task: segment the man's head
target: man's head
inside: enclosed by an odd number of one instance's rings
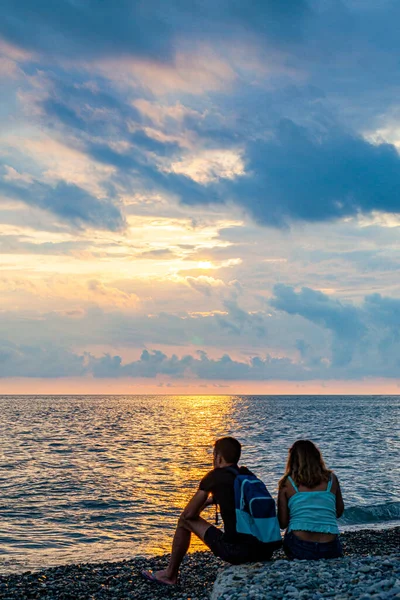
[[[218,468],[238,463],[241,453],[241,445],[238,440],[232,437],[225,437],[216,441],[214,445],[214,467]]]

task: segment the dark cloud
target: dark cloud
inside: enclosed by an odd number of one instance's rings
[[[325,119],[324,122],[301,125],[290,119],[281,119],[277,126],[271,125],[271,115],[259,115],[255,120],[265,120],[263,138],[254,139],[239,128],[237,133],[244,148],[245,174],[232,180],[220,179],[216,182],[202,184],[183,174],[163,170],[148,156],[149,152],[163,158],[183,155],[182,149],[177,143],[163,142],[149,136],[139,125],[134,133],[127,132],[126,111],[115,109],[113,118],[99,117],[94,108],[101,106],[95,103],[93,110],[85,113],[74,101],[70,106],[56,97],[46,100],[43,106],[49,119],[56,119],[65,127],[74,130],[90,157],[98,162],[118,168],[118,178],[134,177],[125,183],[129,188],[166,193],[179,199],[183,206],[200,206],[233,201],[247,212],[260,224],[281,227],[286,226],[295,221],[320,222],[376,211],[400,213],[400,159],[395,146],[386,143],[372,144],[359,136],[345,130],[334,120]],[[112,144],[115,139],[129,143],[133,147],[128,151],[116,151]],[[95,142],[86,139],[85,135],[101,128],[101,141],[97,134]],[[218,132],[207,133],[210,141]]]
[[[140,252],[135,258],[154,259],[162,259],[166,258],[168,259],[175,258],[180,255],[173,250],[166,248],[161,248],[157,249]]]
[[[366,296],[365,301],[365,309],[370,317],[379,325],[392,330],[393,334],[397,337],[400,337],[400,299],[384,297],[380,294],[377,293]]]
[[[101,229],[118,230],[124,228],[124,219],[118,207],[111,201],[104,199],[98,199],[78,186],[61,181],[54,186],[34,180],[30,183],[22,183],[18,181],[9,181],[0,178],[0,193],[6,198],[17,199],[29,205],[41,208],[52,213],[62,220],[78,226],[97,227]]]
[[[53,4],[47,0],[38,0],[34,6],[27,0],[15,3],[10,0],[5,0],[2,4],[0,32],[8,41],[27,49],[65,56],[78,55],[83,52],[85,57],[106,54],[118,54],[127,53],[139,56],[157,57],[170,54],[170,46],[173,29],[165,18],[164,11],[156,11],[153,1],[145,4],[128,0],[117,0],[111,4],[107,2],[100,3],[95,0],[87,0],[78,4],[65,0],[59,0],[55,11]]]
[[[309,288],[302,288],[300,292],[296,292],[293,287],[278,283],[274,288],[274,296],[270,301],[270,305],[291,315],[299,315],[312,322],[323,326],[333,332],[332,357],[334,366],[344,366],[351,362],[355,350],[366,333],[367,328],[363,321],[362,314],[355,306],[342,303],[338,300],[332,299],[327,295]]]
[[[226,354],[218,359],[210,359],[205,352],[198,352],[196,356],[188,355],[179,358],[175,355],[168,356],[159,350],[144,350],[138,360],[124,364],[120,356],[107,354],[99,359],[88,353],[80,355],[53,345],[49,347],[33,346],[19,346],[0,340],[0,378],[9,377],[29,377],[52,378],[92,375],[98,378],[119,378],[123,377],[138,378],[155,378],[159,376],[166,376],[175,379],[190,378],[215,380],[220,379],[230,381],[240,380],[303,379],[309,378],[300,368],[288,359],[278,359],[267,356],[263,359],[256,357],[247,362],[235,361]]]
[[[54,116],[58,122],[59,121],[69,128],[76,129],[83,132],[88,129],[86,121],[82,118],[72,109],[66,105],[66,104],[51,98],[49,98],[43,102],[42,107],[46,114],[46,119],[50,124]]]
[[[319,291],[304,287],[298,292],[291,286],[283,284],[276,284],[273,289],[275,295],[269,302],[273,307],[279,310],[283,310],[289,314],[297,314],[305,318],[323,326],[344,337],[358,338],[363,334],[365,330],[364,326],[360,320],[358,310],[354,305],[348,304],[347,305]]]
[[[36,345],[17,345],[8,341],[0,340],[0,378],[9,377],[33,377],[52,378],[82,376],[86,374],[87,370],[85,366],[85,358],[54,344],[44,346]]]
[[[104,164],[111,165],[121,170],[128,171],[134,171],[142,167],[141,166],[134,153],[126,153],[118,152],[106,144],[100,143],[87,143],[87,150],[90,156],[96,161]]]
[[[138,110],[124,98],[120,99],[117,93],[108,93],[109,82],[96,75],[88,84],[86,72],[83,76],[81,71],[73,70],[73,72],[58,70],[57,74],[46,72],[47,84],[49,89],[47,98],[39,102],[39,107],[44,114],[43,125],[72,133],[76,136],[88,134],[96,137],[100,135],[103,140],[128,139],[132,137],[129,133],[127,123],[138,124],[142,123],[142,118]]]
[[[155,350],[150,352],[144,349],[139,360],[123,365],[121,357],[106,355],[101,359],[91,358],[89,367],[95,377],[137,377],[154,378],[160,375],[167,376],[175,379],[190,378],[216,380],[220,379],[230,381],[246,380],[295,379],[301,379],[308,378],[306,373],[289,359],[283,358],[273,358],[268,356],[264,358],[255,357],[247,362],[233,360],[227,353],[218,359],[210,359],[205,352],[199,351],[196,356],[188,355],[178,358],[175,354],[169,357],[162,352]]]
[[[323,134],[305,128],[289,120],[283,120],[272,138],[265,141],[249,142],[246,155],[246,175],[228,183],[219,184],[225,188],[226,196],[241,205],[261,224],[283,226],[295,220],[315,222],[335,219],[373,211],[400,212],[400,159],[395,147],[390,144],[372,144],[361,138],[342,131],[330,129]]]
[[[309,11],[306,0],[287,0],[284,4],[277,0],[221,0],[217,3],[210,0],[193,0],[189,3],[183,3],[179,0],[171,0],[167,3],[154,0],[143,2],[124,0],[100,3],[96,0],[84,0],[78,3],[62,0],[57,3],[56,9],[50,0],[38,0],[34,5],[28,0],[3,0],[0,17],[0,34],[8,41],[28,49],[63,56],[85,57],[119,55],[127,55],[167,60],[173,55],[175,42],[182,37],[190,39],[192,43],[204,41],[205,31],[209,38],[218,39],[221,35],[234,38],[237,34],[267,36],[280,44],[299,37],[301,22]]]
[[[87,153],[90,158],[97,162],[115,167],[119,172],[115,178],[119,188],[124,180],[129,190],[142,185],[159,190],[177,189],[176,193],[191,197],[200,202],[206,197],[200,191],[201,187],[190,179],[179,175],[160,172],[155,163],[154,157],[173,157],[179,153],[180,147],[177,142],[161,141],[147,134],[143,127],[143,119],[135,107],[125,99],[119,99],[118,94],[113,95],[100,91],[100,87],[109,85],[100,78],[94,78],[92,85],[87,86],[80,73],[76,74],[77,82],[70,81],[71,74],[61,71],[57,76],[49,75],[51,91],[46,99],[38,103],[42,115],[41,124],[47,129],[54,130],[63,137],[64,143]],[[111,195],[116,195],[112,176],[107,182]],[[124,146],[129,149],[116,150],[116,146]],[[132,176],[135,180],[132,184]]]
[[[241,308],[235,299],[227,299],[222,302],[224,307],[228,313],[225,317],[225,315],[216,314],[216,320],[220,327],[235,335],[241,335],[246,329],[254,331],[257,337],[265,339],[267,332],[265,324],[265,315],[257,313],[249,313]]]
[[[143,130],[139,130],[131,135],[130,139],[133,144],[143,149],[154,153],[160,156],[170,156],[178,152],[180,147],[177,143],[169,142],[162,142],[153,138],[149,137]]]
[[[321,359],[330,360],[331,365],[328,371],[335,378],[339,378],[341,373],[344,378],[357,378],[370,376],[385,377],[398,377],[400,362],[400,299],[383,297],[379,294],[368,295],[360,306],[344,303],[320,292],[306,288],[297,293],[291,286],[277,285],[274,289],[275,295],[269,302],[273,307],[290,315],[298,315],[331,331],[332,335],[331,356],[327,353],[318,357],[312,350],[312,345],[303,340],[297,341],[297,347],[305,362],[311,370],[321,363]]]
[[[183,206],[201,206],[233,202],[245,210],[258,224],[284,227],[295,221],[320,222],[376,211],[400,213],[400,160],[396,147],[387,143],[373,144],[345,127],[320,88],[312,85],[284,85],[265,91],[253,86],[241,85],[236,94],[214,96],[210,109],[205,101],[203,114],[198,119],[189,111],[180,127],[198,137],[202,148],[223,147],[242,151],[246,174],[231,180],[221,179],[204,185],[183,174],[162,169],[156,158],[184,158],[186,151],[176,142],[164,141],[150,136],[144,125],[148,120],[131,103],[117,94],[101,91],[107,84],[98,76],[89,86],[80,73],[51,75],[51,93],[40,105],[44,113],[43,124],[61,131],[68,143],[85,151],[94,161],[112,166],[119,171],[108,180],[110,196],[117,196],[116,190],[125,187],[128,192],[161,192],[178,199]],[[177,122],[165,124],[168,134],[177,133]],[[128,150],[116,150],[115,142],[127,142]],[[271,3],[268,10],[274,11]]]

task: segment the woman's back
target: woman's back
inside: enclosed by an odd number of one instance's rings
[[[310,440],[299,440],[290,448],[285,474],[279,482],[278,507],[278,518],[282,529],[287,528],[284,541],[284,548],[289,558],[330,558],[340,556],[342,552],[338,535],[339,531],[337,523],[337,519],[342,513],[344,509],[338,478],[326,466],[319,450]]]
[[[289,517],[288,532],[292,531],[301,532],[311,532],[325,534],[337,535],[339,532],[336,519],[336,494],[332,491],[333,479],[332,475],[328,482],[322,480],[318,485],[311,489],[301,485],[298,487],[291,476],[287,476],[294,493],[289,495],[288,500]],[[314,539],[322,536],[301,536]]]

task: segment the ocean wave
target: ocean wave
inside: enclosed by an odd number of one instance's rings
[[[346,509],[343,515],[339,520],[339,525],[353,525],[379,523],[383,523],[389,521],[393,521],[400,520],[400,502],[389,502],[382,504],[353,506]]]

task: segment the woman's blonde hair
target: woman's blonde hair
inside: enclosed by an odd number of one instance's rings
[[[291,476],[297,486],[302,485],[308,488],[313,488],[317,486],[323,481],[328,481],[331,475],[331,471],[327,469],[320,451],[314,443],[308,440],[297,440],[289,450],[285,473],[279,482],[279,488],[283,487],[286,482],[289,475]]]

